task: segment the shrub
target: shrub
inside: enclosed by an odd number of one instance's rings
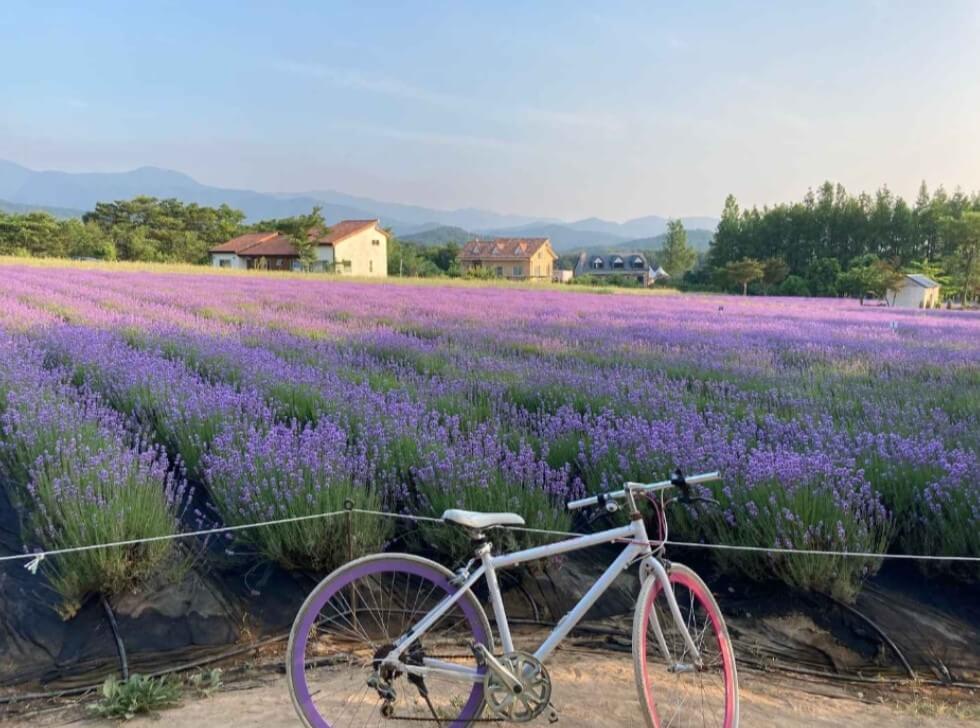
[[[166,455],[156,450],[119,447],[110,440],[70,435],[60,441],[54,452],[46,452],[32,469],[26,489],[33,511],[29,520],[34,536],[47,550],[172,535],[180,529],[175,516],[182,498],[181,488],[169,471]],[[70,617],[89,594],[111,595],[121,593],[160,575],[166,567],[176,567],[173,541],[160,541],[119,548],[94,549],[52,557],[50,580],[64,600],[61,611]]]
[[[327,420],[314,425],[278,424],[221,433],[214,439],[214,447],[204,460],[204,478],[224,523],[235,525],[324,514],[343,510],[346,501],[351,500],[356,508],[379,510],[383,504],[383,494],[369,484],[371,465],[362,449],[349,446],[346,433]],[[345,516],[308,519],[247,530],[240,537],[254,544],[264,555],[288,568],[330,570],[349,559]],[[378,549],[385,538],[388,521],[370,515],[356,514],[352,518],[352,546],[355,557]]]
[[[176,680],[166,677],[155,678],[134,674],[127,681],[121,681],[113,676],[106,679],[102,687],[102,695],[99,701],[90,706],[91,710],[102,718],[129,720],[140,714],[151,713],[178,705],[181,699],[181,686]]]
[[[570,484],[568,469],[556,469],[539,459],[528,444],[520,442],[510,449],[488,425],[481,425],[471,434],[456,433],[451,439],[432,447],[412,473],[418,511],[427,516],[440,517],[445,510],[453,508],[494,512],[514,512],[523,516],[528,525],[539,529],[568,530],[571,519],[563,504],[575,490]],[[444,525],[422,523],[421,530],[426,543],[457,559],[473,554],[467,535],[460,529]],[[494,534],[495,544],[502,549],[521,547],[540,542],[540,538],[520,531],[499,531]]]
[[[798,275],[789,275],[778,287],[779,295],[788,296],[809,296],[810,292],[806,281]]]
[[[177,515],[183,501],[185,485],[171,473],[165,452],[140,440],[121,416],[105,408],[95,396],[74,393],[51,375],[25,367],[18,372],[15,389],[8,393],[5,410],[0,418],[0,465],[14,487],[13,499],[25,513],[26,535],[47,550],[174,534],[178,531]],[[50,559],[49,578],[63,600],[60,610],[70,617],[90,594],[114,595],[138,585],[168,566],[175,566],[173,542],[163,541],[125,548],[94,549],[59,555]]]

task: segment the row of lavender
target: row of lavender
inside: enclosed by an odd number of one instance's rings
[[[88,391],[79,392],[67,382],[66,371],[43,367],[40,351],[0,332],[0,464],[9,487],[7,496],[22,515],[23,526],[34,546],[47,550],[69,548],[95,543],[159,537],[174,534],[186,494],[186,483],[173,472],[165,451],[147,441],[133,422],[107,406],[97,395]],[[145,579],[177,565],[172,541],[159,541],[124,548],[83,551],[51,560],[51,582],[63,598],[62,612],[69,617],[89,594],[112,594],[140,584]]]
[[[924,317],[806,302],[605,296],[313,283],[298,285],[276,280],[43,271],[7,268],[4,295],[40,318],[71,322],[37,326],[29,313],[14,317],[51,364],[72,368],[75,380],[145,427],[205,485],[224,521],[239,523],[332,510],[353,494],[362,505],[436,513],[446,506],[519,510],[538,527],[568,527],[561,505],[570,494],[606,487],[622,479],[654,478],[674,465],[723,469],[722,514],[686,514],[687,535],[727,543],[848,549],[980,553],[977,445],[979,322],[968,315]],[[876,561],[740,558],[732,564],[757,577],[777,576],[794,585],[851,597]],[[328,566],[339,557],[338,529],[316,520],[277,529],[257,529],[254,536],[263,552],[289,566]],[[363,549],[375,546],[385,535],[367,518],[357,529]],[[461,544],[432,528],[427,539],[452,551]]]

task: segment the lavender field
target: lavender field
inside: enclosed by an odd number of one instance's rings
[[[296,278],[109,271],[3,265],[0,269],[0,456],[3,486],[21,514],[22,540],[28,548],[49,548],[165,534],[207,523],[238,524],[336,510],[349,498],[361,507],[436,516],[446,507],[518,511],[538,529],[587,528],[571,521],[562,507],[567,498],[616,486],[625,479],[660,479],[674,467],[722,470],[724,481],[712,490],[722,510],[675,513],[673,537],[719,543],[873,552],[980,555],[980,316],[974,313],[861,308],[856,301],[661,295],[620,295],[491,287],[386,285]],[[41,568],[61,594],[67,616],[89,595],[118,593],[186,559],[164,541],[138,548],[92,551],[47,561]],[[717,564],[732,574],[852,599],[881,560],[724,553]],[[288,569],[329,569],[346,558],[346,533],[332,520],[310,520],[243,532],[251,547]],[[357,515],[355,550],[379,549],[391,536],[392,524]],[[458,558],[467,544],[450,531],[434,525],[414,534],[420,545]],[[975,580],[976,570],[960,569],[954,577]]]

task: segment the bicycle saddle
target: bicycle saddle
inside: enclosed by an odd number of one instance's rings
[[[523,526],[526,521],[518,514],[502,512],[498,513],[487,513],[454,509],[448,509],[442,514],[442,521],[472,529],[483,529],[498,526]]]

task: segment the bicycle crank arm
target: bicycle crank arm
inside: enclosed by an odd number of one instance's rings
[[[523,688],[521,681],[515,676],[482,644],[476,644],[474,650],[478,657],[485,661],[486,667],[510,690],[515,693],[520,693]]]

